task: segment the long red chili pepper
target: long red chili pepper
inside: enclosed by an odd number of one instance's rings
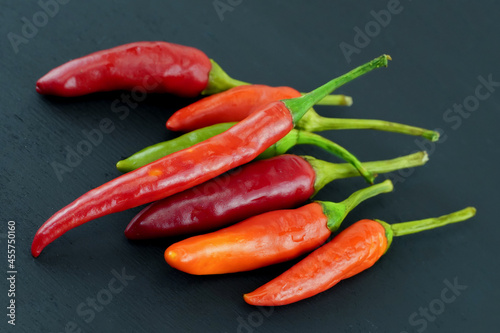
[[[230,78],[214,61],[210,59],[201,51],[195,48],[166,42],[135,42],[96,52],[68,62],[52,70],[37,81],[36,90],[41,94],[54,95],[67,97],[78,96],[101,91],[142,89],[147,92],[160,93],[170,93],[185,97],[192,97],[202,94],[212,94],[247,83]]]
[[[272,87],[261,85],[247,85],[233,88],[215,95],[204,98],[175,112],[167,122],[167,128],[171,130],[187,132],[220,123],[240,121],[264,104],[285,98],[299,97],[301,93],[290,87]],[[328,118],[320,116],[311,108],[296,124],[294,128],[314,132],[333,129],[337,130],[348,129],[371,129],[420,136],[432,141],[436,141],[440,138],[438,132],[408,125],[373,119],[356,119]],[[331,99],[336,96],[327,96]]]
[[[260,306],[274,306],[290,304],[315,295],[332,287],[342,280],[357,274],[372,266],[390,247],[393,236],[400,236],[410,234],[443,226],[447,224],[463,221],[474,216],[476,210],[472,206],[460,211],[441,217],[390,225],[380,220],[362,220],[355,223],[343,231],[331,241],[313,252],[281,275],[252,292],[244,295],[245,301],[250,304]]]
[[[192,237],[176,243],[167,248],[164,255],[167,263],[179,270],[195,275],[218,274],[246,271],[290,260],[314,249],[326,241],[330,234],[338,229],[346,215],[361,202],[378,194],[391,191],[393,187],[389,179],[379,184],[357,191],[341,203],[323,202],[315,202],[296,209],[271,211],[260,215],[254,216],[241,222],[211,233]]]
[[[378,67],[385,66],[391,57],[384,55],[367,63],[299,98],[285,100],[267,105],[224,132],[187,149],[179,151],[117,178],[86,193],[56,213],[40,227],[34,238],[31,251],[36,258],[47,245],[69,230],[82,224],[105,215],[121,211],[164,198],[204,182],[229,170],[252,160],[270,146],[286,135],[293,127],[294,123],[315,103],[338,87]]]
[[[201,232],[222,227],[265,212],[295,207],[304,202],[333,180],[356,176],[360,173],[349,164],[335,164],[309,157],[301,157],[293,155],[281,155],[270,159],[252,162],[204,183],[151,204],[134,217],[125,230],[125,236],[130,239],[143,239],[165,237]],[[368,171],[377,174],[422,165],[428,160],[426,152],[420,152],[390,160],[362,163]]]
[[[177,111],[168,119],[166,126],[169,130],[188,132],[219,123],[240,121],[263,105],[280,100],[294,98],[302,96],[300,92],[290,87],[273,87],[262,85],[244,85],[232,88],[222,93],[217,94],[204,98]],[[340,95],[338,96],[327,96],[331,102],[322,104],[352,105],[352,99],[347,96]]]

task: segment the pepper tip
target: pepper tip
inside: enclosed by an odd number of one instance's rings
[[[31,249],[31,253],[34,258],[37,258],[41,253],[43,248],[42,248],[37,244],[34,241]]]

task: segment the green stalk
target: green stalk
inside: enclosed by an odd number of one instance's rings
[[[387,250],[390,246],[394,236],[402,236],[436,228],[453,223],[464,221],[473,217],[476,213],[476,209],[473,207],[468,207],[456,212],[438,217],[414,221],[399,223],[391,225],[381,220],[374,220],[381,224],[386,229],[387,246]]]
[[[371,184],[373,184],[374,178],[373,174],[367,170],[359,160],[351,153],[347,150],[341,146],[317,134],[312,133],[305,131],[297,131],[296,144],[307,144],[314,145],[323,149],[343,159],[353,165],[360,174]]]
[[[341,76],[332,80],[310,92],[300,97],[291,99],[283,100],[283,102],[290,111],[295,125],[307,111],[322,99],[339,87],[369,72],[374,69],[381,67],[387,67],[388,61],[392,59],[387,55],[383,55],[365,64],[360,66]]]
[[[328,95],[316,103],[316,105],[329,105],[346,106],[350,106],[354,103],[352,97],[344,95]]]
[[[354,119],[332,118],[323,117],[319,115],[313,110],[311,109],[296,124],[295,128],[312,132],[317,132],[327,130],[363,129],[370,129],[397,133],[423,137],[433,142],[439,140],[439,133],[435,131],[388,121],[368,119]]]
[[[345,163],[341,164],[331,163],[308,156],[301,156],[310,163],[314,170],[316,175],[314,186],[314,195],[327,184],[335,180],[359,176],[359,172],[351,164]],[[388,160],[367,162],[363,162],[363,166],[370,172],[374,174],[386,173],[402,169],[410,168],[423,165],[428,161],[428,154],[424,151]]]
[[[393,190],[393,183],[389,180],[385,180],[385,181],[357,191],[343,201],[339,203],[320,201],[316,201],[322,206],[324,214],[328,217],[327,227],[331,232],[335,232],[340,226],[342,222],[350,211],[362,202],[378,194],[390,192]]]
[[[201,93],[201,95],[209,95],[221,92],[237,86],[244,85],[248,85],[249,83],[237,80],[232,78],[212,59],[210,59],[212,67],[209,73],[209,77],[207,86]]]

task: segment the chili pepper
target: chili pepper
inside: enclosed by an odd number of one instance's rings
[[[41,94],[54,95],[67,97],[78,96],[96,92],[118,90],[131,90],[138,89],[154,93],[170,93],[185,97],[192,97],[202,94],[213,94],[240,85],[247,83],[230,78],[214,61],[210,59],[201,51],[195,48],[166,42],[135,42],[96,52],[68,62],[52,70],[37,81],[36,90]]]
[[[118,161],[116,165],[117,169],[122,172],[129,172],[179,150],[187,148],[206,139],[221,133],[232,127],[236,122],[217,124],[194,130],[190,132],[168,141],[161,142],[143,149],[123,160]],[[301,144],[309,144],[321,147],[335,154],[329,148],[324,147],[323,143],[328,146],[326,139],[318,135],[305,131],[293,129],[282,139],[262,153],[255,159],[264,159],[284,153],[296,145]],[[384,122],[388,130],[414,134],[420,129],[389,122]],[[356,166],[361,164],[353,155],[350,161]],[[365,120],[359,120],[358,126],[361,128]],[[332,129],[340,129],[335,124],[331,124]],[[368,127],[373,120],[366,120],[366,125]],[[428,131],[434,133],[438,136],[438,132]],[[330,120],[328,117],[324,119]]]
[[[190,147],[197,142],[201,142],[212,136],[216,135],[217,132],[222,133],[237,123],[223,123],[214,125],[188,133],[175,139],[159,143],[143,149],[130,157],[117,163],[118,170],[125,172],[131,171],[136,169],[174,152]],[[343,147],[314,133],[292,129],[288,134],[256,157],[256,159],[265,159],[285,153],[296,145],[303,144],[308,144],[317,146],[349,162],[362,173],[364,169],[360,161],[353,155]],[[369,182],[370,178],[365,177]]]
[[[290,87],[272,87],[264,85],[245,85],[235,87],[221,93],[204,98],[190,105],[179,110],[172,115],[166,123],[166,127],[170,130],[187,132],[219,123],[232,122],[240,121],[263,105],[280,100],[285,99],[300,97],[301,93]],[[352,98],[342,95],[334,96],[330,95],[328,101],[324,100],[322,104],[335,105],[352,105]]]
[[[177,111],[171,116],[166,125],[169,130],[188,132],[219,123],[239,121],[258,109],[260,105],[283,98],[287,98],[300,96],[299,92],[292,88],[286,87],[272,87],[261,85],[248,85],[236,87],[212,96],[207,97]],[[373,119],[354,119],[328,118],[320,116],[312,108],[296,123],[295,128],[315,132],[333,129],[371,129],[420,136],[432,141],[436,141],[440,138],[438,132],[408,125]]]
[[[69,230],[93,219],[158,200],[204,182],[234,168],[250,161],[287,134],[293,128],[293,124],[316,102],[343,84],[375,68],[388,65],[389,56],[384,55],[367,63],[299,98],[285,100],[269,104],[221,134],[204,141],[190,148],[179,151],[129,173],[125,174],[86,193],[56,213],[40,227],[34,238],[31,251],[36,258],[47,245]]]
[[[331,233],[337,230],[347,214],[361,202],[378,194],[392,191],[393,187],[390,179],[378,184],[355,192],[348,198],[340,203],[326,202],[314,202],[296,209],[272,211],[251,217],[243,221],[211,233],[191,237],[176,243],[167,248],[164,255],[166,262],[176,269],[192,274],[200,275],[229,273],[246,271],[290,260],[314,249],[324,243]]]
[[[125,230],[125,236],[130,239],[143,239],[165,237],[191,233],[197,233],[225,226],[265,212],[295,207],[313,196],[322,188],[333,180],[357,176],[357,170],[348,164],[335,164],[308,157],[301,157],[293,155],[282,155],[268,159],[253,162],[204,183],[151,204],[134,217]],[[420,152],[390,160],[363,163],[366,169],[376,174],[423,165],[428,159],[426,152]]]
[[[372,266],[387,251],[391,244],[393,236],[401,236],[435,228],[451,223],[463,221],[474,216],[476,210],[472,206],[460,211],[444,216],[417,221],[401,223],[391,225],[379,220],[362,220],[355,223],[343,231],[331,241],[310,254],[281,275],[252,292],[244,295],[244,300],[250,304],[260,306],[273,306],[290,304],[315,295],[332,287],[342,280],[355,275]]]

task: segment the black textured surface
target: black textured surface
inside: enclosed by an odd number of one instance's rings
[[[137,2],[103,1],[66,1],[50,16],[44,16],[38,2],[3,0],[0,15],[0,97],[1,201],[0,228],[0,268],[7,274],[7,221],[16,221],[16,326],[7,324],[8,284],[5,277],[0,285],[1,332],[470,332],[492,332],[497,326],[500,273],[497,239],[500,229],[496,216],[499,154],[498,113],[500,105],[499,83],[471,112],[449,113],[455,104],[472,103],[481,77],[500,83],[498,34],[500,5],[496,1],[464,2],[403,1],[397,6],[395,1],[268,1],[257,4],[250,1],[215,1],[229,6],[220,18],[212,1],[143,1]],[[35,93],[35,81],[49,70],[69,60],[102,49],[139,40],[164,40],[197,47],[213,58],[236,79],[272,85],[290,85],[304,92],[385,52],[394,58],[390,65],[343,87],[339,92],[354,96],[354,105],[349,108],[317,107],[319,113],[344,117],[379,118],[432,128],[440,128],[444,133],[443,140],[433,144],[412,137],[369,131],[323,132],[364,160],[391,158],[422,149],[430,151],[430,163],[411,172],[393,174],[396,191],[373,199],[352,212],[343,226],[368,216],[394,222],[440,215],[474,204],[479,213],[469,222],[395,240],[391,249],[374,267],[320,295],[287,307],[260,309],[245,304],[241,296],[281,273],[290,263],[246,273],[206,277],[190,276],[172,269],[163,261],[163,250],[175,240],[136,243],[125,240],[123,229],[140,208],[108,216],[71,231],[50,245],[37,260],[30,256],[31,241],[38,227],[57,210],[85,192],[119,175],[114,162],[144,147],[176,135],[165,130],[164,123],[175,110],[193,101],[169,96],[150,95],[126,116],[112,112],[112,104],[122,93],[107,93],[72,99],[48,98]],[[66,163],[67,148],[74,149],[85,139],[84,131],[94,130],[105,117],[111,120],[115,128],[59,181],[51,163]],[[318,199],[338,201],[365,184],[360,178],[334,182],[319,193]],[[357,40],[359,48],[348,63],[340,46],[342,42],[355,46],[356,27],[373,29],[369,40]],[[38,31],[24,31],[26,37],[16,50],[8,37],[23,36],[23,25],[36,19]],[[389,24],[376,24],[372,11],[393,10]],[[292,152],[334,160],[318,149],[300,147]],[[455,282],[466,287],[453,298],[446,284]],[[108,286],[123,271],[134,279]],[[92,310],[88,303],[97,297],[105,304]],[[420,312],[432,307],[428,315]]]

